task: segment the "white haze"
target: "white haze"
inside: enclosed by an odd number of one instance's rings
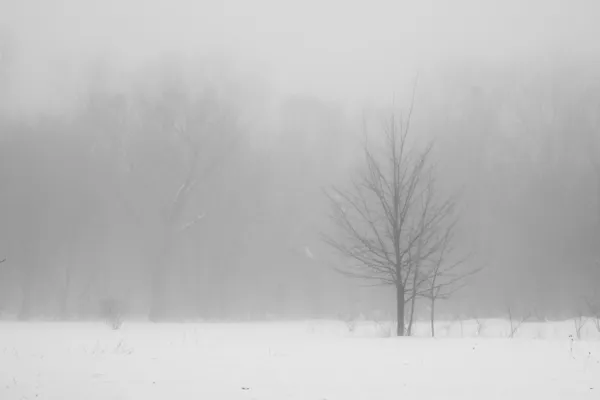
[[[161,1],[109,0],[100,2],[84,0],[48,1],[4,1],[0,6],[0,23],[17,53],[16,71],[10,90],[16,105],[21,108],[37,110],[57,106],[57,102],[69,104],[80,90],[87,64],[101,57],[121,71],[132,72],[145,62],[165,53],[174,53],[187,57],[208,56],[226,59],[239,69],[259,74],[281,93],[306,93],[360,107],[370,104],[388,104],[418,72],[437,71],[456,64],[501,64],[521,62],[526,66],[545,62],[555,54],[563,54],[568,57],[597,54],[600,44],[595,40],[600,6],[592,1],[441,1],[332,1]]]

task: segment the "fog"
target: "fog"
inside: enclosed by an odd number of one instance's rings
[[[485,268],[444,306],[444,312],[454,315],[500,316],[509,307],[554,317],[580,313],[585,297],[595,295],[600,281],[600,52],[599,4],[592,1],[306,1],[302,2],[260,1],[40,1],[23,0],[0,3],[0,261],[0,305],[3,315],[25,318],[92,318],[105,299],[118,299],[131,315],[144,316],[160,302],[164,319],[317,318],[377,310],[394,311],[392,288],[366,287],[335,272],[336,265],[346,262],[321,240],[323,232],[332,232],[325,188],[346,185],[364,164],[361,148],[365,134],[376,135],[391,112],[407,112],[417,82],[411,134],[422,140],[434,139],[440,184],[444,193],[461,192],[457,247],[473,255],[468,262]]]

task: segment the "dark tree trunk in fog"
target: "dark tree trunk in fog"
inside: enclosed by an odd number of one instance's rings
[[[419,276],[421,260],[421,251],[423,243],[423,238],[422,235],[417,244],[417,252],[416,254],[417,260],[414,267],[412,287],[410,309],[409,321],[407,331],[407,336],[412,336],[412,330],[415,314],[415,306],[416,304],[419,286]],[[424,225],[425,215],[422,216],[420,223],[419,232],[423,232],[424,228],[423,223]],[[423,215],[427,210],[425,207]]]
[[[396,295],[397,305],[396,303],[397,311],[397,336],[404,336],[405,332],[405,292],[404,288],[399,284],[396,288]]]
[[[417,284],[418,270],[414,272],[413,287],[411,294],[410,305],[409,319],[407,328],[406,332],[407,336],[412,336],[412,329],[415,316],[415,307],[417,299]]]

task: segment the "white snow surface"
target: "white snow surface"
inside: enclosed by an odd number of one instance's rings
[[[428,323],[417,323],[416,337],[389,337],[394,328],[391,323],[362,321],[352,325],[338,321],[155,324],[140,322],[127,322],[116,332],[103,323],[0,322],[0,399],[104,400],[113,399],[150,400],[159,399],[180,400],[217,400],[222,399],[265,400],[304,399],[309,400],[468,399],[600,399],[600,336],[591,322],[581,330],[581,340],[576,337],[573,321],[533,323],[524,324],[513,339],[507,338],[509,323],[501,320],[488,320],[478,334],[475,321],[438,322],[438,338],[428,338]]]

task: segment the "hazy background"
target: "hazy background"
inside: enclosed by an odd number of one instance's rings
[[[443,187],[448,191],[463,190],[459,246],[476,255],[472,262],[487,266],[471,287],[446,306],[455,315],[499,315],[509,306],[556,317],[581,310],[583,296],[593,294],[600,284],[600,56],[600,4],[594,1],[252,1],[57,1],[3,0],[0,4],[0,260],[0,304],[4,313],[24,317],[93,317],[100,300],[114,296],[126,303],[132,313],[145,314],[150,304],[151,272],[166,234],[161,215],[185,179],[189,156],[185,145],[169,127],[183,122],[200,145],[200,183],[187,201],[178,227],[203,213],[205,217],[188,230],[173,235],[165,279],[170,315],[176,318],[317,317],[377,309],[392,310],[391,291],[361,288],[330,271],[332,266],[342,261],[320,242],[319,233],[330,230],[322,187],[346,183],[360,164],[360,143],[364,122],[374,135],[389,110],[407,108],[413,81],[419,76],[413,134],[438,138],[435,156],[441,166]]]

